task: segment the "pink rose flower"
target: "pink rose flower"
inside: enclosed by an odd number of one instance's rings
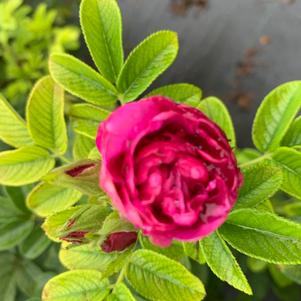
[[[102,166],[100,174],[100,185],[112,199],[113,204],[123,216],[150,237],[153,243],[163,246],[167,246],[175,239],[185,241],[196,241],[216,230],[226,219],[237,198],[238,190],[242,182],[242,177],[232,150],[224,133],[217,125],[197,109],[182,104],[178,104],[164,97],[157,96],[144,99],[121,106],[109,116],[107,120],[101,123],[98,132],[96,144],[102,156]]]

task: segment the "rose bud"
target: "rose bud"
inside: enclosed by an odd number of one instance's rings
[[[60,238],[62,240],[73,243],[80,243],[84,242],[85,236],[88,232],[86,231],[73,231],[75,232],[70,232],[69,234],[65,236]]]
[[[91,169],[95,167],[95,163],[90,163],[88,164],[84,164],[77,166],[74,167],[65,171],[65,173],[72,177],[76,177],[79,176],[86,171]]]
[[[100,161],[88,160],[82,160],[77,162],[59,167],[47,174],[44,178],[46,181],[52,184],[67,187],[74,188],[80,191],[85,194],[92,195],[97,195],[101,193],[98,183],[98,178],[100,165]]]
[[[110,234],[101,245],[101,248],[104,252],[109,253],[115,251],[119,251],[119,252],[124,250],[136,242],[137,238],[137,233],[135,232],[116,232]]]
[[[121,215],[150,237],[153,243],[163,246],[168,246],[174,239],[184,241],[196,241],[216,230],[226,219],[237,198],[238,190],[242,183],[242,176],[237,166],[236,159],[225,135],[219,126],[197,109],[183,104],[178,104],[164,97],[155,96],[121,106],[100,124],[96,142],[103,159],[100,175],[100,185],[112,199],[113,205],[117,208]]]

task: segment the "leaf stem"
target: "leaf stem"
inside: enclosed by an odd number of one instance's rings
[[[121,270],[117,279],[115,283],[115,287],[120,283],[122,282],[125,276],[125,274],[127,267],[127,263]]]
[[[62,155],[63,156],[55,156],[62,161],[64,163],[71,163],[71,161],[69,159]]]
[[[244,168],[259,162],[264,160],[266,159],[270,159],[272,157],[272,153],[267,153],[255,159],[248,162],[244,163],[238,166],[241,168]]]

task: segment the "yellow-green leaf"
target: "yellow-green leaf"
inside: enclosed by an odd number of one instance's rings
[[[26,202],[28,207],[38,215],[44,217],[48,216],[54,213],[68,208],[75,204],[80,198],[82,194],[78,191],[74,189],[70,188],[61,187],[56,185],[52,185],[47,183],[42,183],[37,186],[28,194]]]
[[[43,176],[51,169],[53,168],[55,163],[54,159],[50,157],[47,151],[39,147],[33,146],[28,146],[16,150],[10,151],[0,152],[0,183],[4,185],[19,186],[35,182],[39,180]]]
[[[42,298],[43,301],[99,301],[103,300],[108,294],[110,290],[109,283],[108,279],[104,279],[101,273],[97,271],[91,270],[82,270],[78,271],[69,271],[61,274],[49,280],[43,289]]]
[[[67,148],[67,137],[66,126],[64,118],[64,90],[52,80],[51,76],[46,76],[38,81],[34,87],[29,97],[26,110],[28,125],[32,137],[36,144],[52,150],[58,154],[64,154]]]
[[[28,145],[33,144],[33,142],[27,130],[25,122],[5,99],[0,93],[0,139],[6,143],[16,148]]]

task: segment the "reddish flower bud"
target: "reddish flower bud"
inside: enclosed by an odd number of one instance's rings
[[[84,241],[85,235],[89,232],[87,231],[73,231],[75,232],[70,232],[69,234],[65,236],[60,238],[62,240],[73,243],[82,243]]]
[[[72,177],[76,177],[80,175],[85,171],[90,168],[95,167],[95,164],[93,163],[89,163],[91,164],[85,164],[78,166],[75,167],[69,170],[65,171],[65,173]]]
[[[101,248],[104,252],[109,253],[115,251],[122,251],[129,247],[131,245],[136,242],[137,238],[137,233],[135,232],[116,232],[110,234],[103,243],[102,242]]]

